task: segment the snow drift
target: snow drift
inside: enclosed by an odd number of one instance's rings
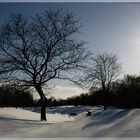
[[[85,107],[79,106],[81,107],[64,107],[48,108],[48,115],[47,113],[48,118],[48,122],[39,122],[40,118],[39,109],[37,112],[33,112],[29,110],[26,109],[26,110],[18,108],[19,109],[13,108],[0,108],[0,137],[7,138],[20,138],[18,137],[27,138],[50,138],[48,137],[58,138],[108,138],[129,137],[136,138],[140,137],[140,132],[139,134],[140,128],[140,109],[120,109],[110,108],[104,111],[102,107]],[[73,112],[78,114],[79,115],[73,117],[69,117],[68,114],[73,113]],[[90,116],[86,116],[86,111],[92,111],[92,115]],[[55,113],[62,113],[60,114],[53,114]]]

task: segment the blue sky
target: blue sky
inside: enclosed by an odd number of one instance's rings
[[[119,60],[122,64],[124,74],[140,74],[140,3],[83,3],[61,3],[56,3],[0,3],[0,24],[5,23],[11,13],[20,13],[24,14],[28,16],[36,14],[48,9],[49,8],[54,8],[61,7],[66,10],[68,9],[74,12],[76,16],[81,18],[80,22],[84,25],[78,38],[85,40],[87,42],[86,47],[90,50],[95,54],[104,52],[116,54],[118,56]],[[62,82],[57,86],[53,93],[54,96],[59,89],[61,93],[59,95],[57,94],[58,97],[70,95],[71,94],[67,92],[69,88],[73,94],[80,93],[82,89],[79,89],[70,85],[66,85]]]

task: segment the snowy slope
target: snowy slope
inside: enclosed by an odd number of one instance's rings
[[[41,122],[39,121],[40,115],[39,113],[29,111],[29,110],[10,108],[0,108],[0,137],[10,137],[8,138],[15,137],[21,137],[28,138],[32,137],[36,138],[51,137],[58,138],[58,137],[62,138],[75,137],[81,138],[86,137],[107,137],[111,138],[116,137],[140,137],[140,109],[124,110],[126,109],[116,109],[110,108],[105,111],[104,112],[102,107],[59,107],[57,108],[48,108],[48,112],[55,113],[62,113],[60,114],[48,114],[48,122]],[[76,112],[76,109],[79,115],[74,117],[67,117],[69,116],[63,114],[68,114],[71,112]],[[86,116],[86,111],[89,111],[87,110],[92,110],[92,116]]]

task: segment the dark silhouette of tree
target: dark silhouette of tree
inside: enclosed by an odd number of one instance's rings
[[[84,78],[85,82],[86,82],[91,85],[91,87],[94,85],[96,85],[100,87],[104,91],[110,91],[111,85],[114,80],[120,75],[121,71],[121,64],[117,62],[117,57],[114,55],[109,54],[105,53],[106,54],[100,54],[96,56],[93,58],[91,58],[91,65],[87,68],[85,72],[85,76]]]
[[[39,94],[41,101],[41,120],[46,120],[46,107],[45,105],[47,100],[44,94],[43,89],[44,86],[48,86],[48,82],[53,79],[70,79],[71,75],[70,73],[74,72],[82,67],[87,58],[89,54],[86,50],[84,46],[85,42],[81,41],[77,41],[76,38],[75,33],[78,33],[81,25],[72,12],[64,11],[61,8],[56,10],[49,10],[30,18],[25,17],[21,14],[17,15],[12,15],[8,23],[2,26],[0,34],[0,67],[1,65],[0,72],[2,76],[2,73],[7,81],[7,79],[11,82],[19,82],[23,86],[33,86]],[[70,78],[67,76],[70,75]]]
[[[91,65],[86,69],[84,78],[81,80],[83,81],[90,85],[92,87],[96,86],[102,89],[103,93],[106,93],[105,96],[110,92],[112,82],[118,77],[121,72],[121,64],[117,62],[117,57],[115,55],[104,53],[105,54],[100,54],[96,56],[93,58],[91,58]]]
[[[131,87],[129,88],[135,87],[140,85],[140,77],[139,77],[135,75],[125,75],[123,79],[122,79],[120,84],[122,84],[120,85],[128,88]]]
[[[125,75],[122,80],[119,81],[117,86],[115,87],[117,88],[113,88],[116,90],[113,90],[118,99],[120,105],[127,107],[125,108],[136,107],[140,107],[140,93],[139,95],[140,87],[140,77],[135,75]]]

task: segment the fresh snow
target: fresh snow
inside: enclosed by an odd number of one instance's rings
[[[41,122],[40,119],[40,109],[34,109],[28,108],[24,109],[20,108],[0,108],[0,137],[3,138],[48,138],[50,137],[57,138],[106,138],[131,137],[133,138],[140,137],[140,109],[124,109],[108,108],[104,112],[103,107],[77,106],[79,107],[66,106],[61,107],[51,107],[47,108],[47,117],[48,121],[46,123],[45,121]],[[92,111],[92,116],[86,116],[87,111]],[[72,113],[78,114],[76,116],[68,116]]]

